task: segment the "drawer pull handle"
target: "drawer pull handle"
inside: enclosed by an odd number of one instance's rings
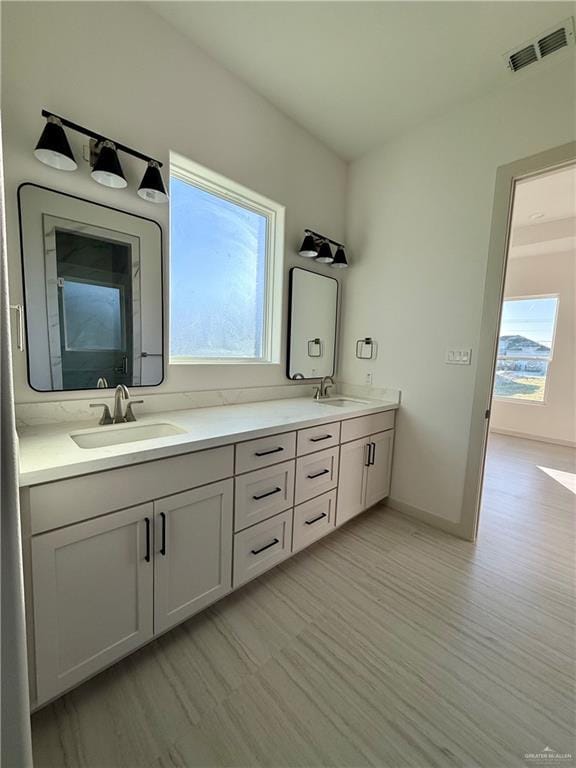
[[[327,434],[322,436],[312,437],[310,438],[310,442],[317,442],[332,438],[332,434]]]
[[[327,517],[327,513],[322,513],[318,516],[310,520],[305,521],[306,526],[307,525],[311,525],[326,517]]]
[[[160,554],[164,556],[166,555],[166,516],[164,512],[160,512],[161,522],[161,533],[162,537],[161,542]]]
[[[278,543],[279,543],[279,539],[275,538],[273,541],[256,550],[251,550],[251,554],[256,555],[257,555],[266,550],[274,546]]]
[[[330,472],[330,470],[325,468],[313,474],[308,474],[307,477],[309,479],[315,479]]]
[[[256,500],[260,500],[267,497],[282,491],[281,490],[283,489],[279,487],[277,487],[272,490],[259,495],[253,495],[252,499]]]
[[[272,454],[284,451],[284,447],[277,447],[269,450],[257,452],[256,451],[254,455],[258,457],[266,456]]]
[[[146,562],[150,562],[151,557],[150,536],[150,518],[145,516],[146,534],[146,553],[144,558]]]

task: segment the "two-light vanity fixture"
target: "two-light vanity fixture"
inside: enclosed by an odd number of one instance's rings
[[[337,268],[345,268],[349,266],[346,257],[343,244],[340,243],[310,229],[306,229],[303,242],[299,251],[299,255],[306,258],[314,258],[317,262],[328,264],[332,267]],[[336,253],[332,252],[331,244],[336,247]]]
[[[34,151],[36,158],[45,164],[58,170],[73,171],[78,167],[64,130],[64,126],[84,135],[90,137],[90,162],[92,167],[91,176],[98,183],[111,188],[126,188],[127,182],[118,155],[118,150],[144,161],[148,164],[137,193],[140,197],[149,202],[164,203],[169,201],[160,171],[162,163],[134,149],[109,139],[104,136],[43,109],[42,116],[46,118],[47,122]]]

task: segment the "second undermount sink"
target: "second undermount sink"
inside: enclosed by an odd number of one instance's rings
[[[69,434],[73,441],[81,448],[90,449],[140,441],[184,434],[186,430],[167,423],[156,423],[154,424],[132,425],[113,425],[101,427],[96,430]]]
[[[318,403],[324,405],[329,405],[339,407],[345,407],[351,404],[369,404],[369,401],[352,398],[342,397],[336,397],[332,398],[327,398],[323,400],[317,400]]]

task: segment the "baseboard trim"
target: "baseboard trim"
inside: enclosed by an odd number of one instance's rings
[[[389,497],[386,501],[386,506],[407,516],[418,520],[433,527],[441,530],[462,539],[470,540],[466,534],[460,521],[458,523],[436,516],[429,512],[413,506],[394,498]]]
[[[567,447],[576,448],[576,442],[572,441],[552,438],[510,430],[491,427],[489,431],[492,433],[524,439]]]

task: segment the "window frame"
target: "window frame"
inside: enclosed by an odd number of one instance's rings
[[[171,357],[171,327],[172,305],[170,288],[168,294],[168,309],[169,313],[168,334],[168,365],[281,365],[283,301],[285,207],[224,176],[201,165],[175,152],[170,152],[170,176],[196,187],[206,192],[267,218],[262,339],[262,357],[203,357],[189,356]],[[171,243],[168,260],[169,278],[172,268]]]
[[[544,391],[542,400],[533,400],[526,398],[518,398],[502,395],[497,395],[495,391],[498,360],[502,357],[498,354],[501,326],[501,318],[498,336],[498,345],[496,354],[494,383],[492,396],[495,401],[506,403],[511,403],[524,405],[528,404],[534,406],[546,406],[548,403],[548,393],[550,373],[554,356],[560,304],[560,297],[558,293],[549,293],[547,294],[532,294],[503,297],[501,316],[506,302],[526,300],[526,301],[542,299],[556,299],[556,304],[553,325],[550,353],[546,360],[548,365],[545,377],[544,387]],[[518,356],[518,359],[529,359],[530,356]]]

